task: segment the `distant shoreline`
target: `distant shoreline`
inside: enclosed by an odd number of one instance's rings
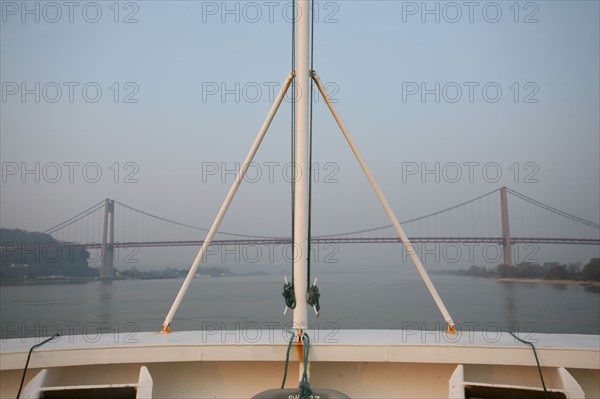
[[[89,277],[59,276],[52,277],[18,278],[0,278],[0,286],[15,285],[36,285],[59,284],[76,284],[93,282],[98,281],[113,281],[136,280],[142,281],[157,280],[171,280],[184,279],[184,276],[125,276],[127,277],[121,276],[107,279],[103,279],[97,276]],[[198,279],[213,278],[236,277],[247,277],[264,276],[269,274],[262,272],[254,272],[256,273],[240,274],[234,274],[212,275],[207,274],[198,276]]]
[[[86,283],[100,279],[97,277],[72,277],[60,276],[62,277],[48,278],[16,278],[8,279],[4,278],[0,279],[0,285],[32,285],[55,284],[71,284]]]
[[[495,280],[502,282],[513,282],[536,283],[556,284],[563,285],[571,285],[594,286],[600,286],[600,281],[584,280],[560,279],[554,279],[532,278],[517,278],[503,277],[501,278],[495,278]]]

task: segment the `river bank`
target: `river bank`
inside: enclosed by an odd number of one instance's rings
[[[554,279],[532,278],[519,278],[504,277],[500,278],[494,278],[498,281],[505,282],[513,282],[536,283],[554,284],[567,285],[595,286],[600,287],[600,281],[584,280],[562,279]]]
[[[78,277],[56,276],[47,276],[49,277],[27,278],[0,278],[0,286],[11,285],[33,285],[56,284],[63,284],[67,283],[71,284],[87,283],[93,281],[98,280],[98,277]]]

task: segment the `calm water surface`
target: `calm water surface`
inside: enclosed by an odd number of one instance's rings
[[[123,280],[108,282],[94,281],[90,283],[0,286],[1,339],[51,335],[58,331],[63,335],[84,334],[92,337],[99,333],[119,332],[158,331],[183,280]],[[440,275],[433,275],[432,279],[452,316],[462,330],[504,331],[513,330],[548,333],[600,334],[600,293],[597,287],[533,283],[503,282],[490,279]],[[416,274],[392,269],[385,271],[325,274],[319,276],[322,313],[317,319],[311,311],[309,322],[313,328],[330,329],[410,329],[439,330],[444,328],[444,321],[422,282]],[[284,302],[281,294],[282,276],[199,278],[194,280],[173,322],[173,330],[248,329],[282,327],[291,321],[292,311],[283,317]]]

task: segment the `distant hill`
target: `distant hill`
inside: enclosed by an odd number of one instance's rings
[[[54,276],[83,277],[91,277],[96,275],[97,271],[89,267],[88,260],[90,255],[88,251],[80,245],[61,242],[55,239],[50,235],[38,232],[30,232],[19,229],[0,229],[0,278],[6,279],[17,278],[28,278]]]

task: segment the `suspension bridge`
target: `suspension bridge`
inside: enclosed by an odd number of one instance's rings
[[[401,222],[412,243],[480,243],[495,244],[502,247],[503,263],[512,265],[511,245],[519,244],[555,244],[600,245],[600,225],[560,210],[506,187],[502,187],[459,204],[428,214]],[[161,217],[114,200],[105,199],[72,217],[44,231],[62,244],[100,250],[100,263],[101,277],[108,278],[113,277],[114,248],[127,248],[186,246],[201,246],[208,229],[187,224]],[[400,243],[400,240],[391,224],[353,231],[328,234],[313,234],[310,241],[314,244]],[[219,231],[210,245],[270,245],[291,244],[292,240],[289,236],[261,236]],[[9,249],[0,247],[4,251]]]

